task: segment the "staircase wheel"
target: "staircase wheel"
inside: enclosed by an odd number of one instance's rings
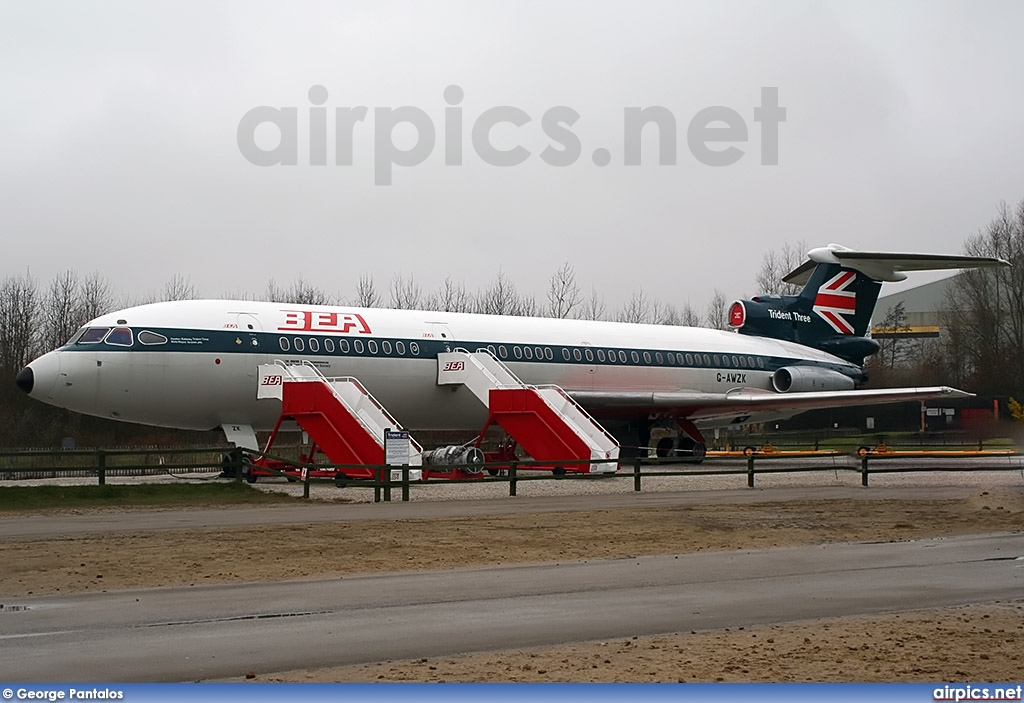
[[[566,473],[566,469],[561,466],[556,466],[552,471],[553,475],[557,478],[565,477]]]
[[[336,488],[345,488],[348,484],[348,477],[343,473],[339,472],[335,475],[334,481]]]

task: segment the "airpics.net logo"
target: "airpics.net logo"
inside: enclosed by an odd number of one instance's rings
[[[373,107],[372,126],[366,122],[371,109],[363,105],[333,108],[334,166],[353,166],[356,132],[372,129],[375,185],[391,185],[395,166],[409,168],[423,164],[433,153],[438,141],[438,131],[428,112],[418,106]],[[444,113],[441,137],[445,166],[463,166],[466,122],[473,152],[481,162],[497,167],[519,166],[535,155],[519,143],[506,149],[496,147],[491,135],[499,125],[506,135],[510,124],[516,134],[533,126],[534,118],[521,108],[506,105],[487,108],[474,117],[465,115],[461,105],[466,94],[459,85],[450,85],[443,91]],[[237,132],[238,149],[246,160],[256,166],[299,166],[299,108],[263,106],[250,108],[239,121]],[[703,108],[694,114],[685,127],[686,148],[695,160],[707,166],[720,167],[734,165],[747,154],[741,146],[749,142],[749,128],[742,112],[720,105]],[[641,166],[644,136],[657,138],[658,165],[671,167],[677,164],[677,121],[674,113],[662,106],[622,108],[622,165]],[[549,142],[537,156],[551,167],[573,166],[583,155],[583,143],[571,129],[582,117],[571,107],[561,105],[548,108],[541,116],[539,127]],[[759,128],[761,166],[778,166],[779,124],[786,121],[786,108],[778,105],[778,87],[761,87],[760,104],[746,111]],[[308,89],[308,166],[328,165],[328,90],[320,84]],[[604,168],[613,162],[613,151],[600,146],[589,154],[594,165]],[[267,133],[266,125],[278,134],[276,146],[266,149],[258,143],[257,132]],[[396,135],[414,132],[416,137],[409,148],[401,148],[407,140],[396,141]]]

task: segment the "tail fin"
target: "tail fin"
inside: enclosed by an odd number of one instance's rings
[[[747,301],[735,301],[729,309],[729,325],[740,333],[791,341],[825,351],[860,365],[865,357],[877,352],[879,344],[866,336],[883,281],[897,281],[906,279],[905,271],[996,266],[1009,266],[1007,262],[1000,259],[977,257],[855,251],[833,244],[809,252],[807,261],[784,278],[784,282],[805,284],[800,294],[791,296],[759,296]]]

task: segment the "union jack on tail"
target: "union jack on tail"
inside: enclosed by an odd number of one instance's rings
[[[828,323],[836,332],[849,335],[854,334],[854,329],[851,323],[845,319],[845,315],[856,315],[856,292],[848,288],[854,281],[857,275],[855,271],[844,270],[829,280],[819,291],[814,299],[813,311]]]
[[[878,350],[878,343],[866,336],[882,283],[904,280],[908,271],[953,269],[1006,266],[1008,262],[993,258],[923,254],[855,251],[835,244],[809,251],[807,261],[782,279],[788,283],[805,284],[799,295],[759,296],[747,301],[734,301],[729,312],[730,326],[739,333],[791,341],[823,350],[857,364]]]

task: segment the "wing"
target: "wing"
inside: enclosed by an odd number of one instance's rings
[[[760,413],[797,413],[812,409],[876,404],[904,401],[918,401],[936,398],[953,398],[968,397],[974,394],[945,386],[781,393],[757,389],[739,388],[723,393],[710,393],[691,391],[650,392],[634,391],[571,391],[570,395],[594,416],[648,412],[669,412],[677,416],[697,420],[730,415]]]

